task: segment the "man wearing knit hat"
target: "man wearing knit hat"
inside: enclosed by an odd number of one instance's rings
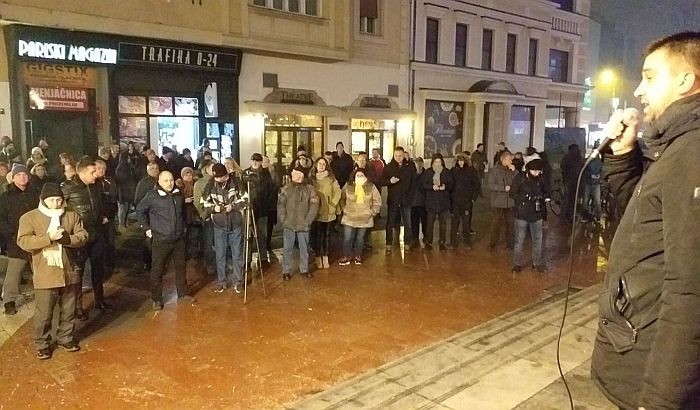
[[[278,221],[283,227],[283,280],[291,280],[292,256],[295,242],[298,240],[300,256],[300,273],[309,278],[314,277],[309,268],[309,255],[308,248],[310,227],[317,215],[319,207],[319,199],[313,185],[309,184],[305,177],[306,168],[301,163],[297,163],[291,173],[291,182],[283,187],[279,195],[277,205]]]
[[[211,217],[214,233],[214,245],[216,257],[216,265],[218,284],[215,292],[222,293],[230,284],[226,270],[227,251],[230,247],[233,261],[233,286],[236,293],[243,292],[242,281],[243,258],[242,252],[243,219],[240,211],[244,206],[241,180],[233,173],[229,174],[224,164],[217,163],[212,166],[213,183],[207,198],[203,198],[205,213]]]
[[[78,352],[80,348],[74,336],[76,301],[79,290],[79,272],[75,263],[70,257],[66,249],[82,247],[87,240],[87,234],[77,213],[65,210],[63,194],[58,184],[46,183],[41,191],[39,207],[24,214],[19,221],[17,244],[24,250],[31,253],[35,302],[34,324],[37,358],[42,360],[50,358],[52,354],[52,346],[51,333],[54,309],[58,305],[60,310],[58,325],[55,332],[58,346],[69,352]]]
[[[15,164],[11,172],[12,182],[9,186],[7,191],[0,195],[0,235],[7,239],[7,255],[9,259],[2,294],[5,314],[10,315],[16,314],[16,303],[19,298],[19,287],[21,275],[25,268],[29,255],[17,245],[17,233],[20,217],[31,210],[36,208],[39,198],[38,193],[29,185],[29,174],[27,168],[20,164]]]
[[[532,239],[532,268],[541,273],[546,273],[546,269],[542,255],[542,222],[545,202],[549,201],[549,195],[542,177],[543,163],[541,159],[533,159],[526,165],[526,174],[518,174],[514,177],[511,189],[509,193],[515,204],[515,237],[512,273],[516,274],[521,272],[523,263],[522,253],[526,234],[529,227]]]

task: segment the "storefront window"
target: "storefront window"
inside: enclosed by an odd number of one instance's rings
[[[396,121],[392,120],[352,119],[352,154],[356,156],[359,152],[364,151],[371,155],[373,149],[379,149],[382,156],[385,160],[392,158],[396,142]]]
[[[180,152],[188,147],[192,152],[196,152],[199,140],[199,106],[197,98],[187,97],[153,96],[118,96],[119,130],[120,144],[133,142],[138,146],[150,145],[160,154],[165,145]]]
[[[276,114],[267,114],[265,121],[265,130],[264,151],[276,168],[280,171],[287,169],[295,158],[298,146],[304,146],[308,155],[314,159],[320,157],[323,153],[323,117],[310,115]]]

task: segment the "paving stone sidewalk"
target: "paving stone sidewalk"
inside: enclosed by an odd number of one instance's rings
[[[481,409],[564,409],[570,406],[558,373],[556,361],[556,343],[564,300],[562,291],[531,305],[500,317],[342,383],[337,386],[289,405],[288,409],[308,410],[325,409]],[[596,301],[600,286],[596,285],[574,293],[570,297],[568,316],[561,344],[561,362],[563,371],[568,375],[577,409],[611,409],[615,408],[599,393],[588,376],[591,354],[596,331],[597,310]]]

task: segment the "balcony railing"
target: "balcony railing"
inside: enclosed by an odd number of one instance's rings
[[[562,32],[576,35],[580,35],[579,26],[578,22],[558,17],[552,17],[552,28],[553,30]]]

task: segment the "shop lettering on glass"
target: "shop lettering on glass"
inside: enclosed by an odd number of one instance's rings
[[[94,88],[96,81],[96,69],[91,67],[83,66],[66,65],[59,63],[49,63],[27,62],[22,64],[23,69],[22,73],[25,84],[31,86],[58,86],[84,88]]]
[[[148,63],[190,66],[215,69],[221,69],[232,70],[236,69],[237,63],[237,55],[222,53],[212,51],[153,45],[130,43],[119,43],[119,59],[126,61],[135,61]]]
[[[89,47],[78,45],[55,43],[49,43],[34,41],[19,40],[18,45],[18,56],[25,57],[37,58],[66,61],[86,62],[108,64],[116,64],[117,60],[117,50],[109,48]]]
[[[86,89],[76,89],[60,87],[29,87],[29,103],[30,109],[41,110],[68,111],[88,111],[88,93]]]

